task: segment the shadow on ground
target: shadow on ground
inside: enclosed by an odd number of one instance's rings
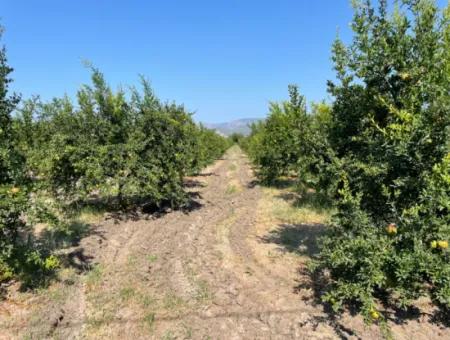
[[[308,208],[315,211],[319,213],[330,212],[333,208],[333,202],[325,195],[321,193],[315,191],[310,189],[299,192],[283,192],[276,196],[276,197],[284,200],[291,203],[294,207],[301,208]]]
[[[318,238],[324,234],[325,230],[325,226],[321,224],[288,224],[284,223],[279,225],[276,229],[271,231],[268,235],[263,236],[260,240],[266,243],[278,244],[280,250],[284,252],[290,252],[302,255],[315,256],[319,251],[317,242]]]
[[[185,179],[184,182],[184,187],[187,188],[203,188],[207,186],[205,183],[195,179]]]
[[[333,201],[326,195],[310,188],[304,189],[298,188],[298,182],[296,178],[287,177],[285,178],[278,179],[270,183],[266,183],[256,180],[251,181],[247,186],[249,188],[254,188],[255,186],[259,186],[281,190],[283,191],[274,197],[287,201],[295,207],[301,208],[301,207],[313,209],[319,213],[324,212],[328,212],[333,209]]]
[[[262,181],[257,179],[250,182],[248,185],[249,188],[252,188],[258,185],[263,187],[270,188],[274,188],[282,190],[283,189],[292,188],[297,184],[297,180],[294,178],[288,177],[290,178],[283,178],[277,179],[269,183]]]
[[[218,174],[211,172],[207,173],[201,173],[194,175],[197,177],[206,177],[215,176],[219,176]]]
[[[113,220],[117,223],[128,221],[135,221],[159,218],[173,211],[181,211],[186,214],[199,209],[203,206],[201,202],[202,197],[200,191],[189,190],[195,188],[202,188],[207,185],[194,179],[185,180],[184,187],[185,191],[183,196],[179,199],[175,201],[165,200],[155,202],[147,197],[135,196],[129,196],[124,198],[124,202],[119,203],[117,197],[91,197],[87,199],[75,201],[69,204],[65,208],[65,213],[74,217],[81,212],[92,213],[96,215],[102,215],[108,220]]]

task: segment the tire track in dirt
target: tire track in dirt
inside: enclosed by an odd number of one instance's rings
[[[203,207],[188,214],[174,212],[154,221],[127,222],[125,236],[119,236],[126,241],[113,246],[115,253],[109,265],[116,268],[104,281],[111,282],[122,281],[121,274],[127,271],[121,269],[127,262],[128,256],[144,257],[147,252],[159,257],[158,264],[152,269],[149,282],[159,296],[173,296],[182,300],[183,307],[179,310],[163,310],[156,314],[156,320],[152,335],[155,339],[162,337],[168,332],[178,332],[181,323],[192,325],[197,337],[210,336],[214,338],[224,338],[224,330],[228,338],[299,338],[303,325],[307,323],[309,309],[296,303],[290,287],[280,292],[279,277],[271,278],[270,273],[257,264],[247,243],[246,239],[255,221],[256,207],[261,195],[260,187],[251,185],[254,178],[247,160],[239,149],[232,149],[226,154],[225,159],[208,172],[209,176],[200,176],[205,186],[198,189]],[[208,291],[205,295],[210,295],[206,301],[198,301],[198,282],[202,282]],[[139,254],[135,249],[147,249]],[[319,338],[327,338],[324,332]]]
[[[254,261],[252,251],[246,243],[247,235],[255,222],[256,206],[261,195],[259,187],[250,185],[254,179],[247,160],[238,149],[233,153],[228,153],[224,164],[216,170],[217,177],[212,179],[203,196],[215,204],[205,206],[200,219],[189,228],[188,236],[184,235],[179,247],[171,253],[181,258],[190,259],[191,270],[195,272],[199,278],[207,283],[214,296],[209,302],[194,312],[185,312],[180,316],[166,316],[162,319],[155,332],[155,338],[162,336],[169,330],[174,329],[182,322],[197,326],[195,330],[198,337],[207,336],[214,338],[301,338],[301,333],[305,334],[309,332],[304,326],[309,323],[309,314],[313,309],[297,303],[291,286],[280,293],[279,277],[271,278],[270,273],[260,266]],[[326,332],[316,332],[317,338],[333,338],[331,328]],[[240,183],[236,193],[229,194],[226,187],[230,184]],[[178,276],[164,277],[176,287]],[[258,274],[249,276],[249,269]]]

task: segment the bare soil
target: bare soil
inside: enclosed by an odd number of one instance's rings
[[[174,211],[158,216],[129,216],[121,219],[109,218],[91,227],[88,234],[77,245],[66,250],[68,261],[67,266],[50,286],[34,292],[22,292],[10,286],[8,299],[0,303],[0,339],[291,339],[382,339],[382,335],[377,325],[365,326],[361,318],[347,314],[337,320],[325,312],[324,306],[317,303],[310,279],[304,272],[308,258],[317,251],[316,240],[325,228],[317,214],[312,213],[301,223],[287,222],[277,215],[274,209],[281,204],[290,205],[287,193],[281,189],[267,190],[258,186],[247,158],[238,147],[233,147],[225,156],[198,176],[186,179],[186,184],[196,201],[189,211]],[[450,339],[450,331],[425,312],[415,316],[392,317],[389,323],[394,339]]]

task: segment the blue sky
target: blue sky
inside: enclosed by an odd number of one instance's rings
[[[352,35],[348,27],[353,15],[349,0],[215,0],[115,1],[99,0],[49,1],[2,0],[0,15],[2,24],[6,30],[2,42],[6,44],[10,66],[15,67],[13,88],[26,98],[38,93],[44,100],[67,93],[72,98],[80,85],[89,82],[89,72],[82,64],[82,60],[88,60],[104,72],[107,80],[113,87],[137,84],[139,73],[148,76],[159,98],[174,100],[195,113],[196,120],[207,122],[218,122],[247,117],[262,117],[266,114],[268,101],[281,100],[287,98],[287,84],[298,83],[309,101],[327,99],[326,81],[334,77],[330,60],[330,48],[338,29],[342,38],[348,41]],[[441,5],[447,0],[440,0]]]

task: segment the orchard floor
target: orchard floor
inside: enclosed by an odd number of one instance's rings
[[[0,339],[270,339],[375,339],[383,337],[377,326],[365,326],[361,318],[347,314],[338,319],[332,318],[317,301],[310,279],[304,272],[307,260],[317,251],[316,239],[323,231],[330,213],[309,208],[295,208],[291,206],[296,196],[286,188],[271,189],[258,186],[247,158],[238,147],[233,147],[218,161],[198,176],[186,179],[186,184],[197,203],[192,205],[190,211],[173,211],[160,216],[129,216],[121,219],[103,218],[92,224],[86,236],[76,245],[65,250],[70,263],[48,287],[30,292],[20,292],[15,286],[9,287],[7,299],[0,303]],[[432,321],[430,314],[423,313],[415,316],[391,317],[389,323],[394,339],[450,339],[450,329]]]

